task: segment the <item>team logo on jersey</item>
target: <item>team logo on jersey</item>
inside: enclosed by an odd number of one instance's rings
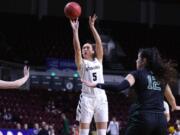
[[[86,71],[97,69],[100,69],[100,66],[96,65],[97,66],[90,67],[86,67]]]

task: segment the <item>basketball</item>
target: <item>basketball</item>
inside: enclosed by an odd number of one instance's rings
[[[64,10],[65,16],[72,20],[77,19],[81,14],[81,7],[78,3],[74,2],[70,2],[66,4],[64,8]]]

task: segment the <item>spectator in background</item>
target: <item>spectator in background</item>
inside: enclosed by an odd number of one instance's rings
[[[56,108],[54,102],[55,101],[49,100],[47,106],[45,108],[46,111],[49,112],[56,113]]]
[[[53,125],[49,125],[49,135],[55,135],[55,131]]]
[[[26,133],[26,135],[33,135],[33,129],[30,129],[28,124],[26,123],[24,123],[23,129]]]
[[[70,135],[70,131],[69,122],[65,114],[63,113],[62,112],[61,117],[63,121],[63,127],[61,131],[61,135]]]
[[[38,135],[38,134],[40,130],[39,124],[37,123],[35,123],[34,126],[32,133],[33,131],[33,135]]]
[[[175,131],[174,135],[180,135],[180,120],[178,118],[175,122]]]
[[[11,109],[9,107],[6,111],[6,108],[4,108],[3,113],[3,119],[6,121],[12,121],[12,116]]]
[[[49,135],[48,128],[48,124],[45,124],[47,123],[43,121],[42,123],[42,127],[39,132],[38,135]]]
[[[119,135],[119,123],[120,122],[116,121],[116,117],[114,117],[113,116],[112,121],[110,121],[107,131],[108,132],[110,132],[110,135]]]
[[[175,129],[177,130],[175,132],[174,135],[180,135],[180,125],[176,125]]]
[[[28,124],[26,122],[24,125],[24,130],[28,130]]]
[[[77,125],[75,123],[72,127],[72,135],[79,135],[79,129]]]
[[[180,120],[178,118],[175,123],[176,125],[180,125]]]
[[[21,130],[21,124],[19,123],[16,124],[16,129],[19,130]]]
[[[46,122],[44,121],[42,121],[40,129],[41,129],[41,128],[46,126]]]

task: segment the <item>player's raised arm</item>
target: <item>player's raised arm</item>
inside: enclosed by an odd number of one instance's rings
[[[79,29],[79,23],[78,19],[74,20],[70,20],[71,25],[73,32],[73,43],[75,54],[75,61],[78,71],[80,71],[82,61],[81,50],[80,44],[78,31]]]
[[[95,40],[96,46],[96,56],[99,61],[102,62],[103,58],[103,51],[102,42],[99,34],[96,29],[94,25],[95,25],[95,22],[97,18],[98,17],[94,14],[93,16],[89,16],[89,25],[92,32],[93,36]]]

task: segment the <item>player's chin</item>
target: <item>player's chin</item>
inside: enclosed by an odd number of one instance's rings
[[[88,59],[89,58],[87,54],[84,54],[83,57],[84,59]]]

